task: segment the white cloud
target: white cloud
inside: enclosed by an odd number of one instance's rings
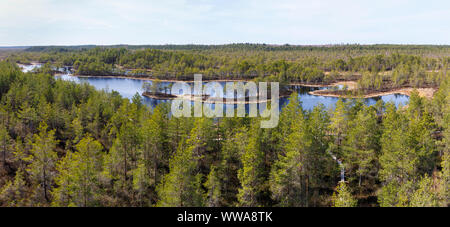
[[[276,1],[262,0],[199,0],[195,1],[181,0],[152,1],[136,0],[129,1],[107,0],[67,0],[63,1],[47,0],[0,0],[0,45],[81,44],[93,43],[100,44],[128,43],[132,44],[171,43],[220,43],[243,42],[288,43],[301,44],[344,43],[449,43],[448,21],[450,21],[450,9],[448,1],[441,1],[413,2],[404,0],[392,1],[367,1],[345,0],[341,1],[325,0],[310,1],[280,0]],[[426,35],[417,31],[425,31]]]

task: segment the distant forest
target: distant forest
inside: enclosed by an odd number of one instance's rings
[[[164,79],[192,79],[193,74],[200,73],[207,79],[236,79],[266,81],[276,81],[284,83],[327,84],[343,80],[353,80],[358,82],[360,90],[368,91],[406,87],[432,87],[437,88],[445,76],[450,62],[450,46],[420,45],[350,45],[306,46],[251,44],[231,44],[229,45],[167,45],[133,46],[124,45],[110,46],[74,46],[64,47],[52,46],[27,48],[22,52],[10,55],[6,60],[19,63],[28,63],[35,61],[58,67],[65,66],[73,67],[75,74],[97,76],[119,76],[146,77]]]

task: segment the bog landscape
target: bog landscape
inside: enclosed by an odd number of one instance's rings
[[[447,207],[450,203],[450,46],[442,44],[358,44],[270,44],[257,41],[196,44],[97,44],[39,45],[25,41],[20,45],[0,35],[0,105],[0,206],[153,207]],[[135,34],[123,34],[129,38]]]

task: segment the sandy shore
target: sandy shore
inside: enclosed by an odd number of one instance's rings
[[[296,86],[311,87],[327,87],[332,85],[327,84],[329,85],[323,84],[314,84],[298,83],[289,83],[290,86]]]
[[[317,87],[335,87],[340,85],[347,86],[347,90],[353,90],[357,89],[357,81],[341,81],[333,83],[327,85],[323,84],[317,84],[295,83],[289,83],[289,85],[294,86]],[[78,75],[72,75],[78,77],[106,78],[112,78],[131,79],[151,81],[159,80],[161,82],[186,82],[190,83],[194,82],[193,80],[185,81],[181,80],[167,79],[159,79],[144,77],[120,76],[100,76]],[[410,96],[414,88],[400,88],[389,91],[377,92],[367,94],[362,96],[362,98],[370,98],[387,95],[394,94],[401,94],[405,95]],[[330,90],[317,90],[309,92],[309,94],[319,96],[333,97],[352,98],[361,98],[360,96],[336,94],[326,93]],[[416,89],[421,97],[425,97],[431,99],[436,91],[436,88],[416,88]],[[246,82],[250,80],[226,79],[222,80],[201,80],[204,82]],[[201,102],[208,103],[226,103],[226,101],[208,101],[204,100]],[[237,104],[241,103],[236,101],[228,104]],[[289,95],[280,95],[280,97],[284,97]],[[251,102],[247,101],[244,103],[247,104]],[[194,101],[194,98],[190,98],[190,100]]]
[[[192,101],[198,101],[202,103],[219,104],[243,104],[262,103],[269,102],[271,99],[270,95],[265,99],[267,100],[261,100],[260,101],[259,96],[253,97],[247,97],[239,99],[234,98],[234,99],[229,100],[225,97],[223,98],[217,97],[213,97],[206,95],[201,96],[197,95],[187,94],[169,94],[157,95],[146,92],[142,93],[143,96],[159,100],[167,100],[180,99]],[[283,94],[279,94],[279,98],[286,97],[287,97],[292,93],[288,92],[284,92]],[[255,99],[257,100],[252,100]]]
[[[357,82],[353,81],[340,81],[342,82],[337,82],[330,85],[331,86],[337,86],[341,85],[343,86],[347,86],[349,90],[353,90],[357,88]]]
[[[192,101],[197,101],[202,103],[215,104],[252,104],[269,102],[271,98],[267,98],[267,100],[260,100],[256,97],[256,101],[250,100],[245,99],[245,101],[234,99],[230,101],[229,101],[225,98],[218,98],[212,97],[206,98],[206,99],[200,96],[192,95],[173,95],[176,97],[162,98],[155,96],[143,94],[143,96],[149,97],[150,98],[166,100],[171,100],[180,98],[180,99]],[[288,96],[287,94],[285,95],[280,95],[279,98]]]
[[[161,79],[145,77],[125,76],[114,76],[108,75],[102,76],[80,75],[74,74],[70,76],[85,78],[112,78],[129,79],[142,80],[149,81],[153,81],[157,80],[161,82],[183,82],[192,83],[196,81],[192,80],[187,80],[165,79]],[[357,83],[354,81],[339,81],[341,82],[337,82],[330,84],[316,84],[298,83],[299,82],[292,83],[287,84],[293,86],[316,87],[329,87],[341,85],[347,85],[349,89],[355,89]],[[253,80],[235,79],[202,79],[203,82],[248,82]]]
[[[347,85],[348,89],[356,89],[357,83],[354,81],[339,81],[341,82],[337,82],[329,84],[316,84],[298,83],[289,83],[289,85],[294,86],[315,87],[332,87],[340,85],[344,85],[343,86]]]
[[[380,92],[376,92],[368,94],[362,96],[362,98],[370,98],[387,95],[394,94],[401,94],[405,95],[410,96],[413,91],[416,89],[420,97],[424,97],[430,99],[431,99],[436,91],[436,89],[432,88],[398,88],[400,89],[395,89],[390,91]],[[326,94],[327,90],[315,90],[317,91],[313,91],[309,92],[309,94],[319,96],[335,97],[348,98],[361,98],[361,96],[347,95],[333,94],[327,93]]]

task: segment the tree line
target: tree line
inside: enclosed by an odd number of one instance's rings
[[[64,66],[72,66],[77,74],[98,76],[113,75],[143,77],[151,77],[163,79],[192,79],[192,74],[201,73],[207,79],[252,79],[285,82],[291,82],[327,84],[341,80],[358,80],[361,90],[365,91],[404,87],[438,87],[446,74],[450,60],[448,46],[370,45],[301,46],[278,46],[258,44],[233,44],[229,45],[207,46],[188,45],[184,46],[171,45],[155,46],[115,46],[97,47],[93,46],[69,47],[32,47],[23,52],[12,54],[8,57],[8,61],[23,63],[34,61],[51,64],[57,67]]]

